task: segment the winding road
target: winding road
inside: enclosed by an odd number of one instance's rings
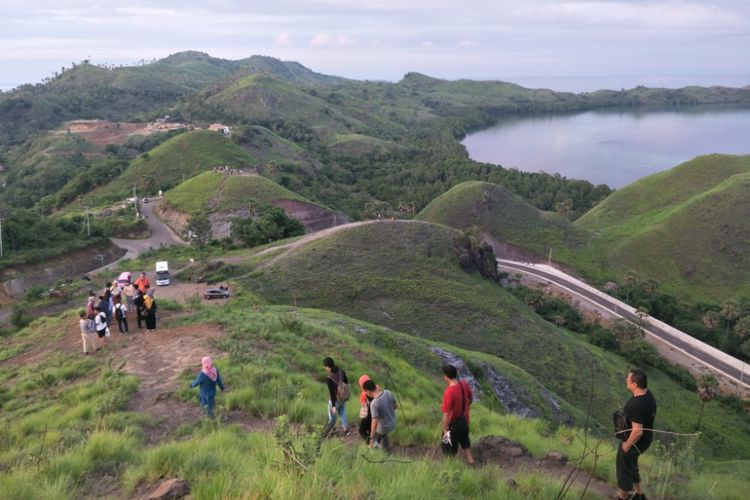
[[[159,247],[185,243],[174,231],[161,221],[153,214],[153,210],[158,201],[154,200],[149,203],[140,204],[142,215],[151,232],[150,238],[140,240],[128,239],[121,239],[111,238],[112,242],[118,246],[125,249],[127,252],[123,258],[135,258],[141,253],[150,249]],[[115,263],[110,263],[107,267]]]
[[[656,319],[648,317],[644,321],[644,329],[648,338],[653,337],[697,361],[715,373],[725,377],[735,384],[740,384],[746,391],[750,386],[750,365],[739,360],[679,330]],[[525,263],[501,259],[497,259],[499,268],[508,271],[525,273],[545,281],[574,295],[580,299],[612,315],[637,323],[639,319],[634,308],[548,265]]]

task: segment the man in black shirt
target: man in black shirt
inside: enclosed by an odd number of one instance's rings
[[[653,428],[656,411],[656,402],[654,396],[647,388],[647,375],[641,370],[633,369],[628,374],[626,378],[627,389],[634,395],[626,404],[624,410],[628,420],[628,426],[631,430],[627,438],[618,449],[616,464],[618,495],[621,499],[630,498],[642,500],[646,498],[641,489],[641,483],[638,466],[638,457],[647,450],[653,439]],[[634,494],[629,493],[634,489]]]

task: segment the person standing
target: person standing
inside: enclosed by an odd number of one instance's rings
[[[344,370],[338,367],[332,358],[326,357],[323,362],[324,369],[327,373],[327,384],[329,392],[328,411],[328,421],[327,428],[332,432],[335,428],[337,414],[341,421],[341,426],[343,431],[346,436],[350,434],[347,423],[346,408],[346,403],[349,397],[348,378]]]
[[[150,287],[150,282],[147,277],[145,272],[141,272],[139,278],[135,281],[135,285],[142,294],[146,294]]]
[[[97,350],[97,345],[94,332],[89,326],[89,322],[86,311],[81,311],[79,315],[80,319],[79,323],[83,344],[83,351],[85,355],[94,354]]]
[[[88,322],[88,327],[89,331],[94,332],[95,330],[95,322],[96,310],[95,312],[96,297],[94,296],[92,291],[87,300],[86,309],[87,318]]]
[[[468,465],[473,465],[474,461],[469,434],[469,425],[470,419],[469,408],[473,400],[473,394],[470,387],[466,381],[458,381],[457,369],[452,365],[444,365],[442,369],[447,386],[444,392],[441,409],[443,413],[442,425],[444,440],[449,436],[450,448],[450,455],[455,457],[459,444],[464,451]]]
[[[651,445],[653,438],[653,428],[657,407],[655,398],[652,393],[647,387],[647,374],[641,370],[633,369],[626,375],[626,385],[632,396],[625,406],[624,410],[630,431],[627,435],[623,435],[624,440],[617,450],[616,467],[618,494],[620,499],[630,498],[645,500],[642,490],[638,464],[638,459]]]
[[[134,310],[134,306],[135,288],[132,283],[128,282],[123,288],[122,294],[126,297],[127,306],[128,310]]]
[[[390,391],[378,388],[372,380],[367,380],[363,385],[368,397],[373,398],[370,407],[372,420],[370,434],[372,438],[369,445],[370,448],[379,447],[384,449],[389,452],[390,448],[389,434],[395,430],[396,426],[396,399]]]
[[[145,314],[145,323],[147,332],[154,332],[156,329],[156,317],[157,305],[155,300],[151,294],[146,294],[143,298]]]
[[[106,313],[103,311],[101,306],[96,306],[95,325],[96,333],[101,343],[102,347],[106,347],[107,345],[106,337],[109,336],[109,330],[107,322]]]
[[[199,397],[201,406],[208,417],[214,419],[214,408],[216,389],[217,384],[223,392],[225,388],[219,372],[217,368],[213,366],[211,357],[206,356],[202,358],[202,370],[189,387],[193,388],[200,385]]]
[[[126,316],[128,309],[126,305],[121,302],[121,295],[116,296],[115,307],[114,305],[115,311],[114,315],[117,322],[120,333],[127,334],[129,330],[128,325],[127,316]]]
[[[141,329],[146,316],[146,311],[144,303],[144,295],[139,291],[141,290],[135,289],[134,303],[137,321],[137,325],[138,329]]]

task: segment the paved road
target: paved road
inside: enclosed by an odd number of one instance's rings
[[[112,238],[112,241],[118,246],[127,250],[126,255],[122,258],[135,258],[141,253],[152,248],[156,248],[178,244],[186,244],[167,225],[163,223],[153,214],[153,210],[158,201],[154,200],[141,205],[141,212],[152,234],[149,238],[140,240],[124,239],[120,239]]]
[[[725,376],[736,383],[740,383],[746,388],[750,388],[750,366],[724,353],[719,352],[714,348],[682,332],[649,317],[644,328],[646,333],[654,336],[700,362],[708,368]],[[593,304],[604,309],[608,312],[636,323],[639,321],[632,307],[593,288],[555,269],[544,269],[549,266],[536,265],[498,259],[498,263],[500,268],[527,273],[543,279],[566,289]],[[690,339],[680,338],[687,335]]]

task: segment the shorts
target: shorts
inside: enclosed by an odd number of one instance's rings
[[[467,449],[471,447],[471,444],[469,434],[469,425],[463,417],[460,417],[449,424],[449,427],[451,439],[451,448],[452,446],[451,454],[457,454],[458,446],[460,445],[462,449]]]
[[[99,330],[96,332],[98,337],[100,338],[104,338],[106,334],[106,329],[102,330]]]
[[[617,485],[619,489],[628,492],[632,490],[634,484],[639,484],[641,481],[638,464],[638,459],[641,454],[635,446],[632,446],[626,454],[623,450],[621,444],[619,444],[616,459],[616,465]]]

